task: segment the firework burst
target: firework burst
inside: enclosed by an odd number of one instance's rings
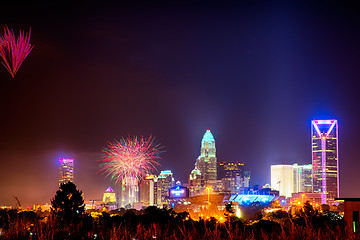
[[[33,47],[30,43],[31,29],[28,34],[21,31],[17,39],[12,29],[11,31],[7,26],[4,26],[4,34],[0,38],[0,55],[3,60],[2,63],[14,79],[14,77],[18,70],[25,59],[31,51]]]
[[[128,138],[123,138],[119,141],[109,142],[107,147],[102,150],[101,167],[100,171],[108,177],[110,176],[117,183],[121,182],[127,186],[133,186],[144,178],[148,174],[155,170],[159,165],[158,160],[160,159],[159,154],[161,153],[159,145],[154,143],[154,138],[134,137],[135,138],[126,137]]]

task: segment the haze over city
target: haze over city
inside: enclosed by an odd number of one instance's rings
[[[270,164],[311,164],[311,119],[337,119],[339,124],[340,197],[360,197],[360,187],[356,182],[360,181],[357,140],[360,133],[358,102],[360,41],[360,9],[350,4],[330,2],[317,3],[295,2],[245,2],[241,3],[212,1],[205,3],[173,1],[150,3],[145,2],[97,4],[91,2],[73,3],[68,2],[34,3],[14,7],[13,3],[5,3],[1,23],[10,27],[15,31],[31,29],[31,42],[34,48],[13,80],[5,68],[0,68],[0,205],[15,205],[14,195],[25,205],[48,203],[58,188],[58,158],[75,158],[75,183],[87,199],[98,199],[108,186],[118,187],[99,173],[99,154],[107,142],[131,135],[154,136],[164,149],[159,170],[171,170],[176,180],[186,182],[200,152],[200,142],[206,130],[210,129],[215,139],[218,161],[242,161],[251,172],[251,185],[270,183]]]

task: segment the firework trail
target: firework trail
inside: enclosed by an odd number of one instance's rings
[[[145,176],[155,170],[157,166],[159,166],[158,160],[160,159],[159,154],[161,153],[159,145],[154,143],[154,138],[134,137],[135,138],[126,137],[128,138],[123,138],[119,141],[109,142],[107,147],[102,150],[102,162],[100,171],[108,177],[110,176],[117,183],[121,182],[127,186],[133,186],[145,178]]]
[[[14,77],[18,70],[25,59],[31,51],[33,47],[30,43],[30,39],[31,31],[27,34],[27,33],[21,31],[17,39],[13,31],[6,26],[4,26],[4,34],[0,38],[0,55],[3,60],[2,63],[14,79]]]

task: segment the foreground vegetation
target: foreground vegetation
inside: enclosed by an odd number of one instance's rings
[[[9,210],[0,210],[0,239],[76,239],[184,239],[325,239],[359,239],[359,236],[346,231],[344,220],[334,213],[328,212],[323,214],[312,208],[310,204],[305,204],[293,217],[283,210],[262,215],[259,220],[245,221],[229,215],[226,221],[222,223],[213,218],[206,220],[191,220],[186,212],[176,213],[170,209],[161,209],[154,207],[149,207],[142,211],[129,210],[122,213],[115,211],[111,213],[103,212],[97,217],[93,217],[89,214],[85,213],[75,219],[67,220],[53,213],[46,214],[42,212]]]
[[[141,211],[121,209],[109,212],[85,212],[82,194],[72,182],[61,185],[52,200],[52,207],[50,212],[36,211],[0,210],[0,240],[13,240],[17,239],[48,240],[108,239],[112,240],[157,239],[187,239],[191,240],[206,239],[222,239],[226,240],[247,239],[313,239],[317,240],[344,239],[360,239],[358,235],[347,231],[343,218],[332,212],[321,213],[312,207],[309,203],[305,203],[302,207],[298,207],[293,215],[283,211],[270,212],[265,214],[260,208],[260,204],[254,204],[242,210],[247,220],[236,218],[233,214],[231,203],[227,205],[224,220],[220,222],[215,218],[192,220],[187,212],[181,212],[177,213],[171,209],[161,209],[152,206]]]

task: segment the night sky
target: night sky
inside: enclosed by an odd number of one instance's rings
[[[13,80],[2,65],[0,69],[0,205],[15,205],[17,196],[23,206],[38,203],[49,203],[58,186],[58,157],[75,157],[75,183],[84,193],[85,199],[100,199],[107,186],[118,187],[99,173],[99,154],[107,142],[129,135],[154,136],[165,149],[159,170],[172,169],[175,179],[185,182],[200,152],[200,142],[206,129],[210,129],[216,141],[218,161],[244,161],[246,168],[252,170],[251,185],[270,183],[270,164],[311,164],[310,126],[313,119],[339,119],[339,131],[340,197],[360,197],[360,150],[358,138],[360,134],[360,9],[349,3],[330,2],[256,1],[243,2],[217,1],[198,2],[176,1],[121,2],[115,3],[81,1],[77,3],[64,1],[49,3],[33,3],[19,6],[9,3],[1,5],[0,24],[8,26],[16,31],[31,29],[31,42],[35,46]]]

